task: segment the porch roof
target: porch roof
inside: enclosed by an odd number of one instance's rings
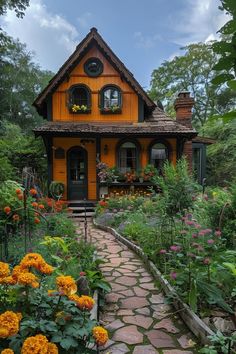
[[[40,127],[33,130],[36,136],[44,135],[57,136],[70,136],[74,135],[79,136],[79,135],[96,136],[104,136],[123,135],[130,134],[139,136],[146,135],[181,135],[186,137],[190,139],[197,135],[196,131],[185,126],[172,119],[163,116],[163,118],[155,121],[147,121],[140,123],[127,123],[123,124],[115,123],[99,123],[93,122],[89,123],[81,122],[59,122],[57,121],[49,122]]]

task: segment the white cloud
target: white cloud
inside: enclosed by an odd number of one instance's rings
[[[138,48],[142,48],[147,49],[155,47],[156,41],[163,39],[162,38],[161,36],[157,34],[150,36],[142,35],[144,34],[140,31],[138,31],[134,33],[135,43],[135,47]]]
[[[34,51],[36,55],[35,58],[43,68],[57,71],[58,69],[73,51],[78,43],[78,31],[72,24],[59,14],[49,13],[47,7],[44,5],[43,0],[30,0],[30,6],[26,11],[23,19],[18,19],[13,11],[9,11],[6,16],[3,17],[2,24],[3,29],[10,35],[15,38],[19,38],[20,41],[26,43],[29,50]]]
[[[177,33],[176,38],[172,41],[179,45],[184,45],[195,42],[204,42],[218,38],[217,31],[228,21],[229,17],[223,12],[218,9],[218,5],[220,5],[220,0],[187,0],[185,4],[184,11],[181,12],[174,18],[170,17],[170,20],[172,24],[173,32]],[[178,23],[177,24],[175,18],[177,19]]]

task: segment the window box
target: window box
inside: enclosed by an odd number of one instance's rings
[[[103,115],[110,114],[118,114],[122,113],[122,111],[121,107],[115,106],[117,107],[101,108],[100,109],[101,114],[105,114]]]
[[[81,106],[75,104],[72,104],[68,105],[69,112],[73,114],[86,114],[91,113],[91,108],[90,108],[85,105],[81,105]]]

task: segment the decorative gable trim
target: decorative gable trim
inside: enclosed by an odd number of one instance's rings
[[[143,100],[149,112],[153,112],[151,111],[157,106],[149,97],[137,81],[132,74],[115,54],[103,39],[98,33],[96,28],[92,28],[88,34],[81,42],[76,48],[76,49],[68,59],[62,66],[58,71],[56,75],[51,79],[49,83],[46,87],[39,95],[36,99],[33,104],[37,108],[38,113],[46,117],[47,113],[47,107],[46,102],[48,98],[57,88],[68,76],[81,59],[86,53],[94,44],[97,45],[106,58],[113,66],[119,73],[122,79],[126,81]]]

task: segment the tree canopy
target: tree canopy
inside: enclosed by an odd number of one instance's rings
[[[9,8],[9,10],[14,10],[16,14],[16,16],[21,18],[24,16],[24,12],[29,5],[29,0],[1,0],[0,3],[0,16],[5,14]]]
[[[201,127],[207,120],[211,116],[215,114],[222,114],[228,111],[235,103],[236,94],[231,88],[216,84],[212,81],[218,74],[212,69],[220,56],[212,50],[212,43],[195,43],[182,48],[184,55],[180,55],[169,61],[165,61],[159,68],[154,70],[152,74],[151,87],[149,94],[155,100],[162,101],[166,110],[170,115],[174,116],[174,101],[179,91],[190,91],[195,98],[195,102],[193,114],[193,123],[196,128]]]

